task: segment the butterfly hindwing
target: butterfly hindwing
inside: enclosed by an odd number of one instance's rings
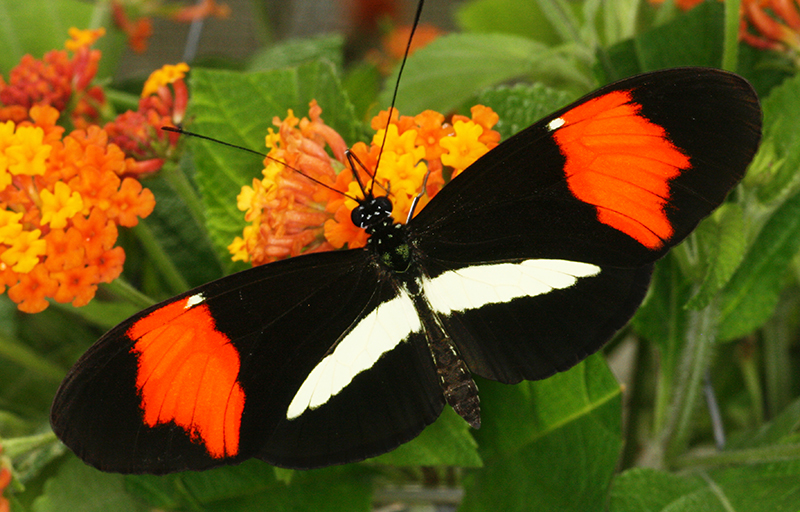
[[[227,464],[255,456],[281,466],[310,467],[357,460],[389,450],[414,437],[440,414],[443,403],[430,358],[423,358],[413,332],[375,356],[371,363],[384,371],[342,377],[359,385],[361,400],[353,400],[348,386],[324,403],[290,421],[286,419],[289,405],[310,373],[369,312],[398,295],[391,283],[378,277],[362,250],[311,255],[249,270],[220,279],[144,311],[108,332],[81,358],[63,382],[51,413],[51,423],[58,436],[85,461],[105,471],[161,473]]]
[[[558,288],[553,286],[553,274],[549,271],[532,275],[531,279],[542,283],[544,291],[535,295],[530,293],[506,302],[492,297],[480,307],[466,308],[461,307],[442,314],[442,319],[447,331],[452,337],[471,372],[482,377],[506,383],[516,383],[522,380],[539,380],[570,368],[597,350],[628,321],[644,298],[650,279],[652,264],[631,269],[598,267],[590,274],[576,275],[569,286]],[[454,271],[451,266],[442,275],[462,276],[465,270],[485,267],[485,265],[477,265]],[[555,278],[571,277],[568,270],[556,269]],[[527,260],[526,263],[506,263],[511,267],[550,260]],[[492,285],[498,286],[498,277],[489,281]],[[434,269],[430,263],[427,268]]]

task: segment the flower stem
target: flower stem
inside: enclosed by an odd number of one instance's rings
[[[188,209],[197,226],[204,227],[206,226],[204,210],[201,200],[199,196],[187,177],[178,164],[171,161],[167,161],[162,169],[161,174],[164,179],[173,189]]]
[[[740,0],[726,0],[724,4],[724,42],[722,64],[722,68],[729,71],[736,71],[738,62],[739,38],[739,32]]]
[[[139,101],[139,97],[135,95],[125,92],[115,90],[110,88],[105,88],[105,95],[108,101],[112,103],[116,108],[134,110],[138,109]]]
[[[148,257],[164,278],[167,285],[173,294],[181,293],[189,288],[188,284],[177,268],[156,239],[151,229],[147,226],[145,222],[139,222],[132,230],[135,235],[143,246]]]
[[[779,304],[774,315],[763,328],[763,348],[765,399],[766,403],[765,413],[768,418],[774,417],[792,401],[792,388],[791,349],[793,342],[796,338],[797,326],[796,312],[798,312],[798,296],[787,294],[787,299]]]
[[[750,464],[767,463],[788,460],[795,460],[800,458],[800,444],[779,444],[765,447],[715,452],[706,454],[685,454],[675,458],[672,462],[672,467],[677,470],[688,469],[696,469],[700,467],[715,467],[739,464]]]
[[[679,291],[682,275],[675,266],[675,258],[670,261],[673,266],[670,274],[670,287],[668,325],[667,336],[663,343],[657,346],[658,354],[658,376],[656,382],[656,388],[653,429],[656,439],[660,436],[666,425],[672,402],[675,383],[676,360],[680,349],[679,344],[683,337],[680,321],[678,319],[682,317],[682,304],[679,300],[680,295]]]
[[[713,349],[716,333],[718,314],[717,301],[715,300],[703,309],[689,313],[686,341],[678,370],[678,378],[668,422],[661,438],[666,464],[670,465],[678,456],[687,450],[692,431],[696,408],[701,397],[703,378],[713,356]]]
[[[153,299],[135,288],[125,280],[121,278],[119,278],[109,283],[102,284],[103,288],[104,288],[115,296],[120,298],[140,309],[147,308],[155,303]]]

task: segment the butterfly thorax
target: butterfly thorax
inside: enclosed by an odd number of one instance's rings
[[[406,226],[395,222],[391,216],[391,203],[386,197],[374,199],[357,207],[351,216],[355,224],[365,229],[369,236],[367,248],[372,251],[380,265],[393,276],[396,283],[411,299],[421,319],[427,343],[446,402],[474,428],[479,428],[481,423],[478,390],[469,370],[452,339],[444,328],[441,320],[431,306],[424,294],[422,283],[422,271],[419,265],[412,265],[413,255]]]
[[[411,266],[412,259],[410,246],[406,235],[406,231],[403,225],[395,223],[391,215],[392,204],[388,198],[384,196],[365,201],[352,211],[351,218],[355,225],[364,229],[369,236],[368,247],[375,254],[380,265],[392,273],[402,273],[407,271]]]

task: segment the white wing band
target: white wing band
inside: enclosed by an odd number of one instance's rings
[[[443,273],[435,278],[422,280],[422,287],[426,297],[435,312],[447,315],[453,312],[479,308],[488,304],[505,303],[517,298],[541,295],[556,289],[570,288],[580,278],[598,275],[600,267],[586,263],[548,259],[532,259],[517,263],[477,265]],[[348,385],[360,373],[372,367],[382,355],[396,347],[413,333],[422,330],[420,319],[408,294],[401,292],[398,296],[380,305],[366,316],[341,340],[332,353],[321,360],[304,381],[287,409],[286,418],[290,420],[298,417],[307,410],[316,408],[326,403]]]

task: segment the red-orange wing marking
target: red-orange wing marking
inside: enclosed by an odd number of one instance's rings
[[[670,199],[669,181],[690,167],[689,158],[670,142],[664,129],[639,115],[640,106],[632,101],[630,91],[614,91],[583,103],[562,115],[563,126],[557,127],[553,136],[566,159],[565,172],[570,190],[580,200],[596,207],[599,221],[627,234],[650,249],[660,249],[674,232],[664,208]]]
[[[172,421],[188,432],[193,442],[204,444],[209,455],[214,458],[232,457],[239,453],[239,428],[245,400],[245,394],[238,381],[240,361],[238,353],[226,336],[216,330],[214,321],[206,305],[200,304],[188,308],[191,297],[158,309],[138,321],[127,331],[127,335],[136,342],[132,350],[138,356],[137,388],[140,394],[145,423],[151,427]]]

